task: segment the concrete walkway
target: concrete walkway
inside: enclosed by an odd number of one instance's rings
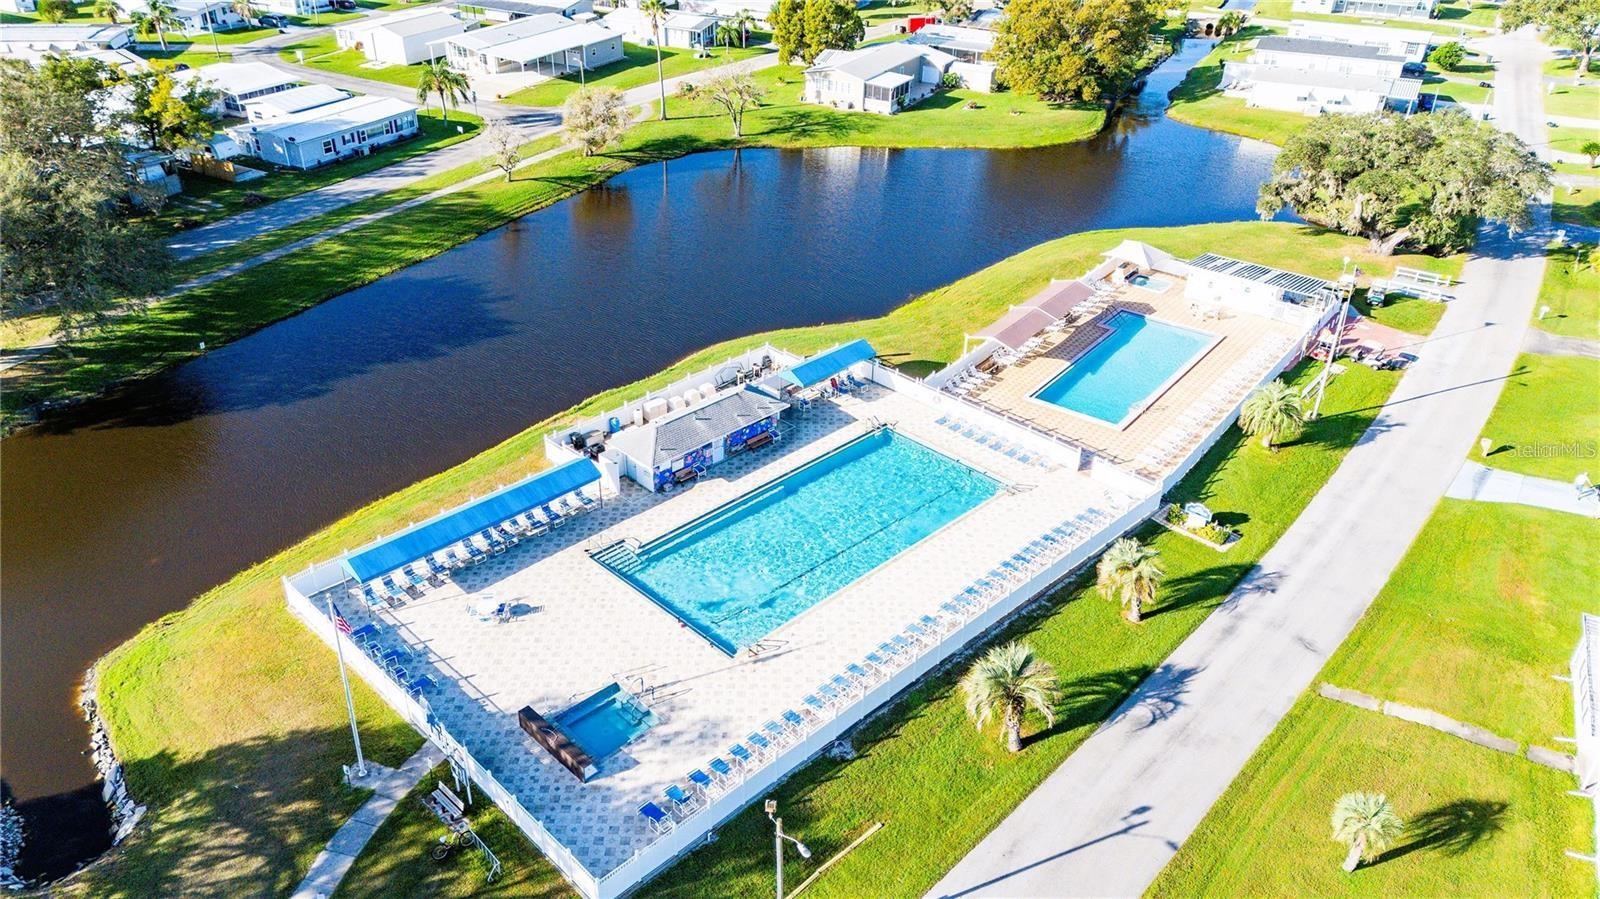
[[[932,896],[1136,896],[1145,891],[1359,620],[1434,509],[1479,434],[1517,357],[1542,277],[1544,234],[1512,236],[1486,229],[1463,273],[1463,284],[1418,362],[1406,372],[1388,404],[1304,512],[1232,594],[1091,737],[932,890]],[[1536,95],[1543,52],[1529,34],[1501,39],[1500,121],[1518,130],[1541,126]]]
[[[1573,483],[1536,477],[1490,468],[1468,460],[1462,466],[1446,492],[1448,497],[1486,502],[1521,504],[1600,519],[1600,494],[1593,491],[1581,496]],[[1600,475],[1600,466],[1595,471]]]
[[[431,742],[425,744],[398,769],[388,769],[369,763],[369,780],[364,785],[374,790],[374,794],[334,835],[326,847],[315,859],[308,873],[292,894],[291,899],[321,899],[332,894],[377,829],[405,796],[435,767],[445,759],[443,755]]]
[[[1535,327],[1530,327],[1524,340],[1523,349],[1527,353],[1563,356],[1572,356],[1595,359],[1600,359],[1600,341],[1570,336],[1553,334]]]

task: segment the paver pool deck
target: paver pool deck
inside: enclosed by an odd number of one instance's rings
[[[941,603],[1049,529],[1088,510],[1117,514],[1137,502],[1112,482],[1066,467],[1024,464],[943,426],[938,408],[876,385],[853,396],[815,403],[809,412],[784,424],[781,442],[713,467],[696,487],[662,497],[623,481],[624,489],[592,512],[471,569],[383,617],[386,631],[429,660],[424,668],[442,684],[427,697],[433,714],[587,868],[598,875],[614,869],[654,838],[637,807],[789,708],[801,708],[801,698],[925,614],[937,614]],[[761,654],[727,655],[588,555],[625,537],[645,543],[857,437],[877,420],[1012,486],[769,634]],[[599,765],[599,775],[583,784],[519,730],[515,712],[529,704],[547,718],[614,681],[641,695],[662,721]],[[486,601],[511,603],[521,613],[508,623],[481,622],[468,609]],[[354,625],[371,619],[338,589],[334,598]]]

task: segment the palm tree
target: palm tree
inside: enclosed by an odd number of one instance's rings
[[[661,120],[668,119],[660,36],[661,27],[669,13],[664,0],[641,0],[638,7],[641,14],[649,20],[652,31],[652,40],[656,51],[658,75],[658,83],[660,90]]]
[[[465,75],[451,67],[445,59],[439,58],[424,63],[419,80],[417,95],[419,101],[426,104],[429,97],[436,94],[440,101],[443,120],[448,125],[448,106],[468,98],[470,89],[469,81]]]
[[[1331,818],[1333,839],[1349,846],[1349,851],[1342,865],[1344,871],[1353,872],[1363,859],[1369,859],[1380,853],[1398,839],[1404,829],[1404,824],[1383,793],[1354,792],[1343,795],[1336,801]]]
[[[177,17],[173,5],[167,0],[145,0],[145,8],[132,13],[131,18],[140,31],[145,32],[154,31],[157,35],[162,50],[166,51],[168,47],[165,35],[167,31],[181,28],[181,23]]]
[[[1303,431],[1305,423],[1305,413],[1300,396],[1296,390],[1281,380],[1274,380],[1253,392],[1245,401],[1241,409],[1239,423],[1247,435],[1260,435],[1262,446],[1273,452],[1283,440],[1296,438]]]
[[[1244,25],[1245,17],[1240,11],[1232,10],[1223,14],[1218,21],[1217,30],[1224,35],[1231,35],[1237,31]]]
[[[755,26],[756,22],[751,12],[747,9],[739,9],[728,19],[728,23],[733,25],[739,29],[741,49],[746,48],[748,35]]]
[[[122,10],[115,0],[95,0],[92,10],[94,16],[104,18],[112,24],[118,24]]]
[[[1153,602],[1165,573],[1158,561],[1158,552],[1133,538],[1121,538],[1111,545],[1097,563],[1097,585],[1102,595],[1109,599],[1119,598],[1123,606],[1125,618],[1134,623],[1141,623],[1144,606]]]
[[[1588,157],[1591,168],[1596,167],[1598,159],[1600,161],[1600,141],[1589,141],[1580,146],[1580,152],[1584,155]]]
[[[1008,752],[1018,752],[1021,748],[1020,728],[1023,715],[1030,707],[1038,711],[1052,725],[1060,690],[1055,671],[1050,664],[1036,658],[1031,647],[1021,642],[1012,642],[994,648],[973,664],[960,682],[966,698],[966,710],[980,731],[991,718],[999,714]]]
[[[244,18],[247,24],[254,24],[257,16],[257,10],[251,0],[231,0],[230,7],[234,12]]]
[[[716,42],[731,48],[734,42],[741,39],[740,29],[732,20],[724,20],[716,26],[715,33]]]

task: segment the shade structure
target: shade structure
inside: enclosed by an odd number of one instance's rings
[[[1079,280],[1055,281],[1020,306],[1035,308],[1055,318],[1063,317],[1081,303],[1093,297],[1093,289]]]
[[[877,353],[865,339],[858,339],[814,356],[782,372],[783,376],[800,388],[807,388],[832,377],[852,365],[875,358]]]
[[[581,458],[560,465],[386,538],[346,558],[343,565],[355,580],[364,582],[393,571],[519,514],[533,509],[599,480],[601,472],[589,458]]]
[[[1118,246],[1102,255],[1117,261],[1130,263],[1142,270],[1153,270],[1165,262],[1171,261],[1172,256],[1147,244],[1129,239],[1125,239]]]
[[[1014,306],[994,323],[980,332],[978,336],[993,339],[1013,350],[1019,349],[1031,338],[1055,321],[1056,317],[1031,306]]]

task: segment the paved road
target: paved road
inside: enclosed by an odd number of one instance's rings
[[[1523,348],[1526,352],[1538,354],[1572,356],[1594,359],[1600,359],[1600,340],[1554,334],[1535,327],[1529,329],[1524,340]]]
[[[1486,229],[1463,274],[1461,292],[1377,419],[1305,511],[1220,608],[1191,635],[1110,719],[931,891],[932,896],[1134,896],[1144,892],[1360,618],[1437,504],[1481,431],[1520,349],[1544,270],[1543,233],[1511,237],[1500,229]],[[1538,88],[1542,52],[1528,34],[1496,40],[1502,83],[1496,107],[1502,124],[1530,134],[1540,128]]]

